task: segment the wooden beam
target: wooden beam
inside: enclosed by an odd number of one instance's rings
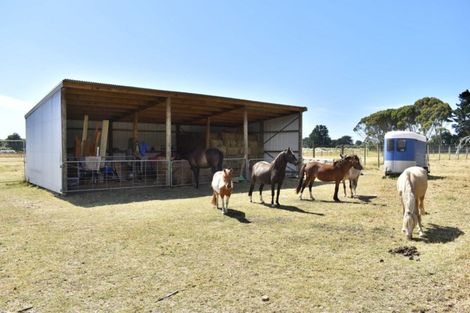
[[[206,148],[209,148],[210,146],[210,136],[211,118],[209,117],[207,118],[206,131]]]
[[[81,144],[80,151],[80,156],[83,156],[84,152],[84,146],[87,139],[88,125],[88,115],[84,115],[84,119],[83,123],[82,134]]]
[[[146,105],[138,107],[138,108],[131,110],[128,111],[120,116],[116,117],[115,120],[120,120],[128,116],[130,116],[137,113],[137,114],[154,107],[159,105],[163,103],[164,102],[157,102],[149,101]]]
[[[241,106],[235,106],[237,107],[232,107],[222,110],[218,111],[214,113],[207,114],[200,116],[198,116],[187,122],[195,122],[201,120],[205,120],[208,118],[212,118],[216,117],[229,113],[243,109],[243,107]]]
[[[109,120],[103,120],[102,123],[101,141],[100,144],[100,156],[105,158],[106,154],[108,138]]]
[[[171,99],[170,97],[166,99],[166,159],[168,167],[167,168],[167,176],[166,180],[167,186],[171,186],[171,151],[172,145],[171,138],[172,140],[171,133],[172,124],[171,115]]]
[[[243,123],[244,143],[244,148],[245,168],[245,178],[248,179],[249,179],[249,169],[248,152],[249,154],[248,147],[248,113],[246,108],[245,108],[243,113]]]

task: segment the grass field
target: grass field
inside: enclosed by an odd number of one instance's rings
[[[205,185],[198,190],[189,187],[84,193],[60,197],[39,188],[20,183],[0,185],[0,312],[167,312],[470,312],[470,176],[470,160],[433,162],[425,206],[429,214],[424,216],[425,238],[408,242],[401,232],[401,209],[395,188],[396,178],[382,178],[382,172],[373,167],[367,167],[359,182],[357,199],[346,198],[340,193],[341,204],[332,202],[333,184],[315,185],[313,192],[317,201],[300,201],[293,191],[296,180],[288,179],[280,197],[281,209],[275,209],[256,203],[249,203],[247,195],[248,183],[235,184],[237,193],[232,196],[230,216],[224,216],[210,205],[209,187]],[[405,256],[390,254],[388,250],[405,245],[415,245],[421,255],[411,260]],[[252,198],[258,202],[258,193]]]

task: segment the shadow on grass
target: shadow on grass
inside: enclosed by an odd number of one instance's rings
[[[445,176],[429,175],[428,175],[428,180],[442,180],[448,178]]]
[[[446,243],[451,242],[458,238],[459,236],[464,235],[463,231],[456,227],[442,226],[434,224],[430,224],[424,231],[424,237],[420,238],[422,242],[429,243]]]
[[[320,216],[322,216],[326,215],[322,213],[311,212],[303,210],[295,206],[282,205],[281,203],[280,207],[271,207],[271,205],[267,203],[262,203],[263,206],[276,210],[284,210],[292,212],[307,214],[315,215]]]
[[[370,196],[364,195],[361,195],[357,196],[357,199],[361,201],[366,203],[370,203],[372,199],[374,199],[378,197],[376,196]]]
[[[94,191],[70,193],[63,195],[57,195],[57,197],[74,205],[81,207],[94,207],[106,205],[121,204],[159,200],[168,200],[187,199],[204,197],[212,195],[212,187],[208,184],[203,184],[197,189],[192,186],[185,186],[169,188],[167,187],[149,187],[133,189],[120,189],[100,191]],[[245,197],[249,202],[248,193],[250,182],[242,182],[234,184],[234,189],[231,195],[236,195],[236,197]],[[281,192],[291,192],[297,180],[290,178],[286,180]]]
[[[241,223],[247,224],[252,223],[246,217],[245,213],[244,212],[232,209],[228,209],[228,211],[226,215],[228,217],[233,218],[237,220]]]

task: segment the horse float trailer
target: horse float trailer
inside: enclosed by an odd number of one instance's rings
[[[421,166],[429,172],[429,168],[427,158],[427,145],[426,137],[422,135],[409,131],[390,131],[385,134],[384,141],[384,167],[385,175],[396,174],[400,174],[407,168],[413,166]]]

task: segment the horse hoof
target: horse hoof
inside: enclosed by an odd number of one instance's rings
[[[337,198],[335,198],[334,201],[337,202],[342,202]]]

